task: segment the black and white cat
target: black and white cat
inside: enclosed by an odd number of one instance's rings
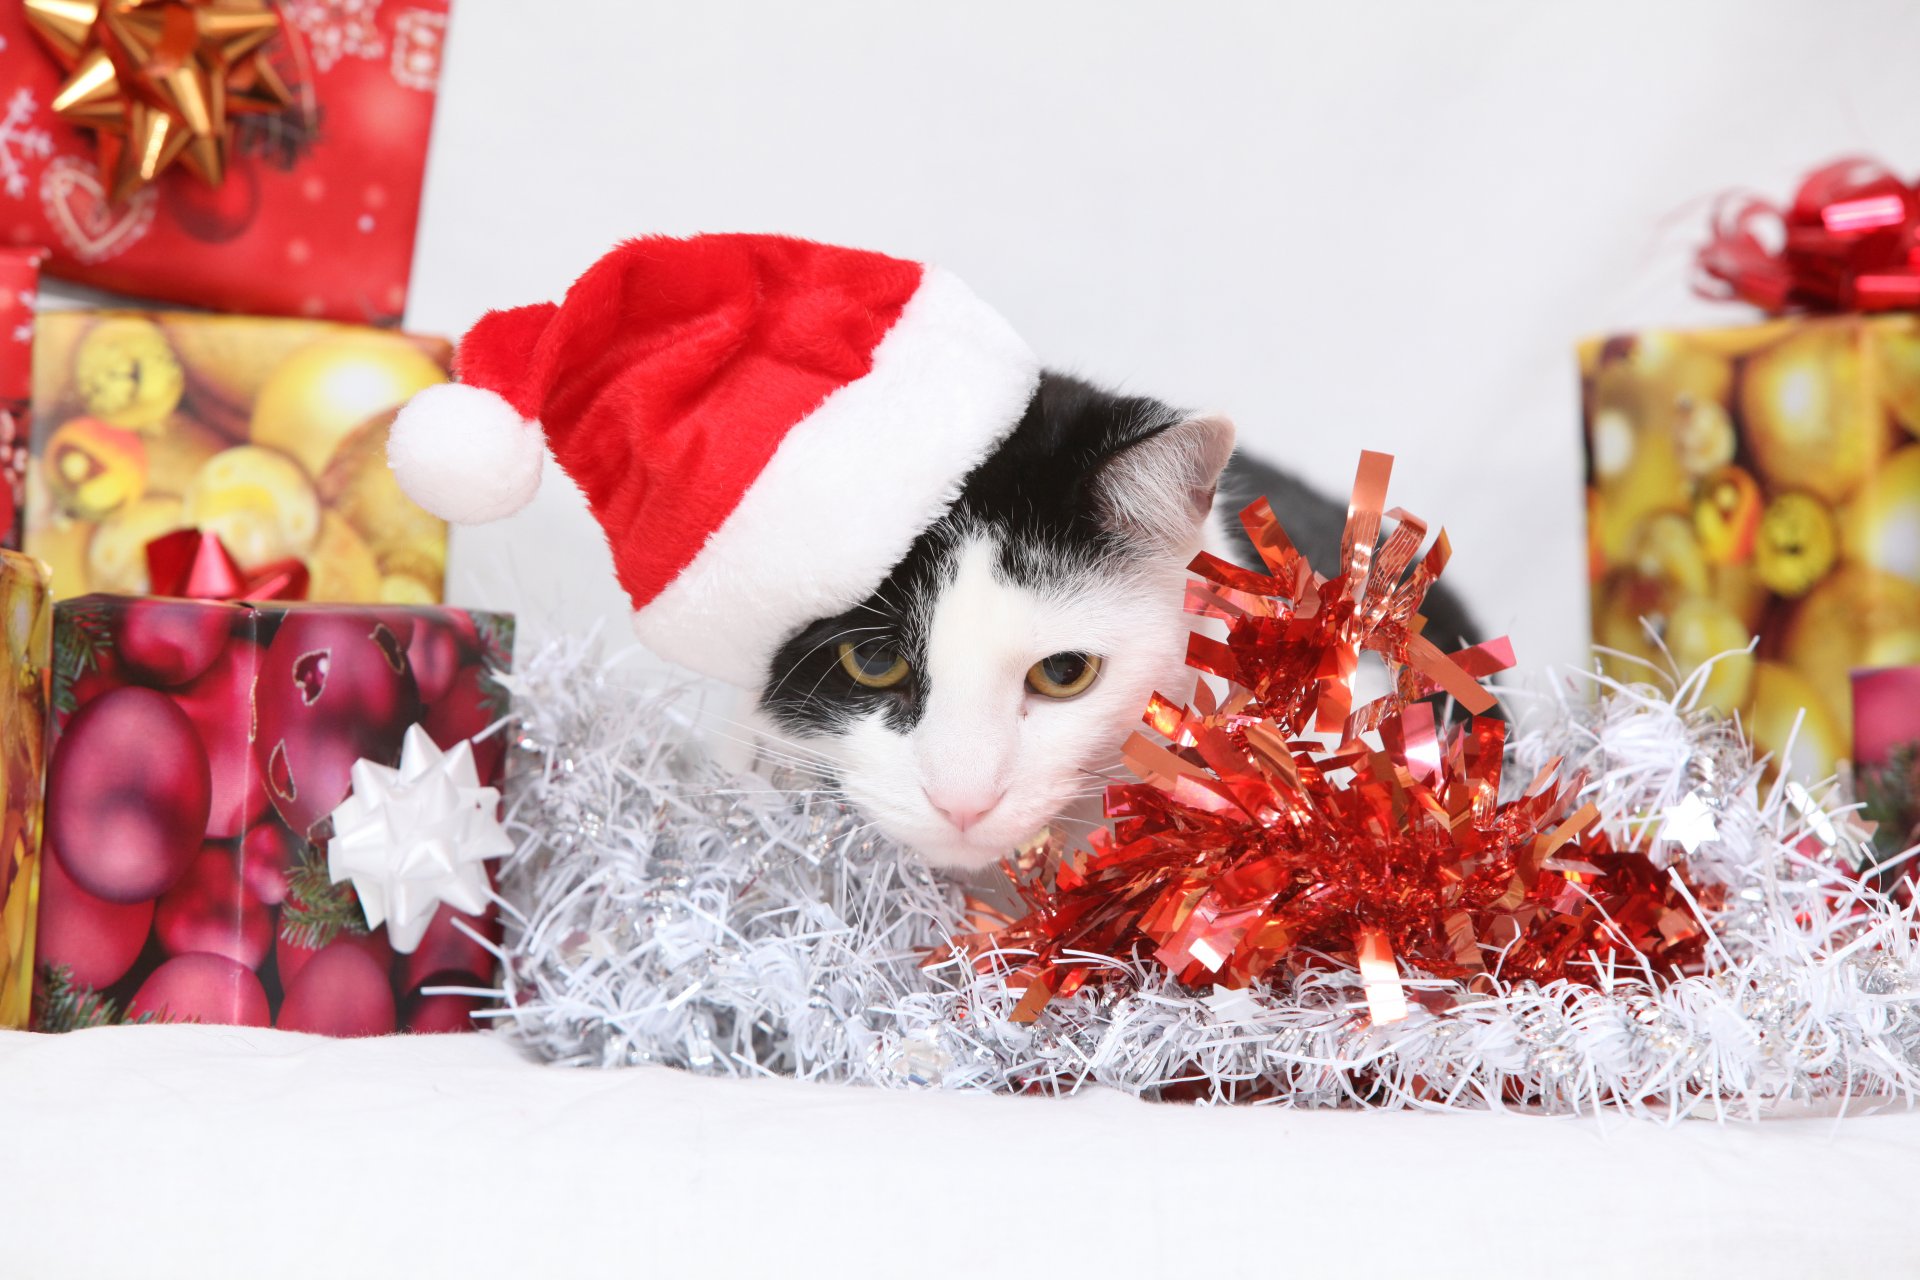
[[[1233,517],[1246,502],[1266,495],[1294,541],[1323,573],[1335,570],[1345,508],[1292,477],[1234,453],[1234,426],[1224,418],[1186,415],[1152,399],[1114,395],[1063,374],[1044,373],[1019,426],[967,478],[957,500],[866,601],[801,628],[778,649],[757,702],[773,731],[825,765],[846,797],[886,833],[938,866],[976,870],[997,861],[1051,821],[1088,821],[1150,694],[1187,697],[1195,679],[1184,658],[1192,619],[1181,610],[1188,563],[1201,548],[1243,563],[1257,563]],[[1444,587],[1427,596],[1428,633],[1450,648],[1471,630],[1463,607]]]

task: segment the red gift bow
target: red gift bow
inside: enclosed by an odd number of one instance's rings
[[[1850,156],[1810,173],[1785,211],[1760,198],[1723,198],[1715,211],[1710,238],[1697,255],[1696,293],[1717,300],[1742,299],[1774,314],[1789,311],[1875,311],[1920,307],[1920,183],[1909,185],[1874,160]]]
[[[151,594],[195,599],[232,601],[243,599],[297,601],[306,598],[310,573],[303,562],[291,558],[271,562],[249,573],[243,571],[217,535],[186,528],[154,538],[145,545]]]

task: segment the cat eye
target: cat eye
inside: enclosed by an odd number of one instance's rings
[[[1081,652],[1063,651],[1049,656],[1034,664],[1027,673],[1026,682],[1029,689],[1041,696],[1057,700],[1075,697],[1093,684],[1101,669],[1101,660],[1098,656]]]
[[[887,689],[899,685],[910,672],[910,664],[890,644],[874,642],[857,644],[843,642],[838,647],[839,662],[844,671],[860,686],[876,689]]]

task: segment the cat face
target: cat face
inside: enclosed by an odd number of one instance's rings
[[[1201,544],[1216,479],[1232,448],[1232,427],[1220,419],[1188,419],[1151,401],[1113,397],[1058,375],[1047,375],[1015,434],[969,477],[958,500],[866,602],[801,629],[776,654],[760,706],[776,725],[828,761],[844,794],[886,833],[937,865],[978,869],[1003,857],[1050,821],[1088,821],[1151,692],[1184,698],[1193,681],[1184,661],[1189,622],[1181,607],[1187,564]]]

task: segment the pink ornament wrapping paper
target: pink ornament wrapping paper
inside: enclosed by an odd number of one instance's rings
[[[417,724],[446,751],[501,719],[507,697],[493,677],[511,662],[512,618],[432,606],[261,605],[90,595],[60,603],[55,619],[47,777],[48,854],[41,866],[32,1025],[51,1031],[126,1021],[201,1021],[351,1035],[472,1029],[473,997],[425,994],[423,987],[489,985],[493,956],[455,924],[497,937],[493,911],[467,918],[443,906],[409,954],[391,944],[385,928],[371,928],[349,882],[332,883],[327,854],[333,811],[349,796],[356,762],[397,766],[408,729]],[[497,733],[471,745],[480,784],[498,786],[506,751]]]

